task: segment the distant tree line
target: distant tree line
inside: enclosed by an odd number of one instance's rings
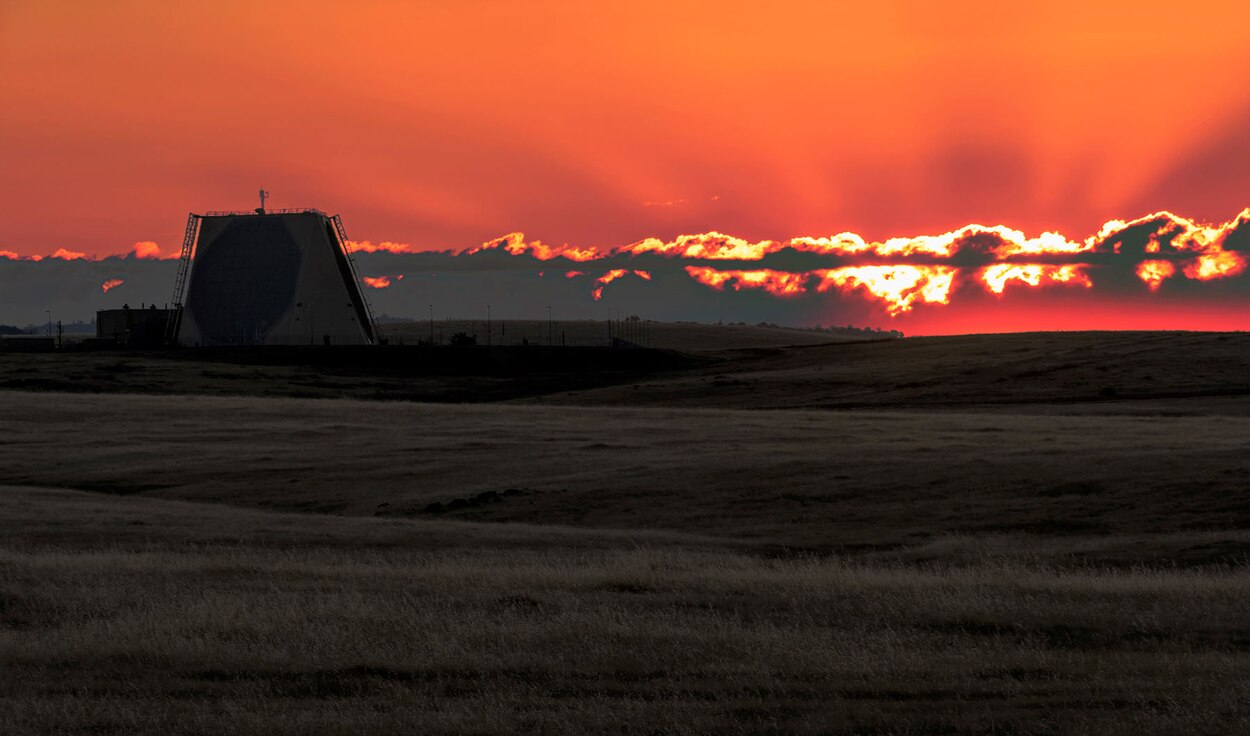
[[[0,335],[41,335],[46,333],[48,326],[46,322],[39,324],[30,324],[23,328],[5,324],[0,324]],[[95,333],[95,320],[89,322],[77,321],[63,324],[62,328],[65,333],[75,334],[80,333]]]
[[[871,326],[857,327],[850,323],[845,326],[832,325],[826,326],[817,325],[808,327],[787,326],[768,322],[758,322],[754,327],[786,329],[817,332],[826,332],[836,334],[848,334],[895,338],[904,338],[904,333],[899,330],[888,330]],[[730,322],[726,323],[718,321],[716,325],[739,326],[750,326],[745,322]]]

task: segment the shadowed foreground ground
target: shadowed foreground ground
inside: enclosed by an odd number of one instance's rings
[[[885,566],[824,559],[764,560],[689,538],[424,521],[316,517],[210,507],[197,519],[197,504],[4,487],[0,567],[0,727],[5,733],[435,732],[500,734],[534,730],[557,733],[1233,733],[1250,727],[1249,579],[1244,569],[1166,570],[1059,569],[989,557],[957,566]],[[48,543],[66,526],[95,533],[68,545]]]
[[[351,515],[563,525],[605,529],[655,529],[720,537],[772,555],[831,551],[909,559],[952,559],[951,537],[1016,547],[1059,544],[1072,561],[1105,564],[1218,564],[1244,561],[1250,552],[1250,500],[1244,493],[1250,458],[1244,450],[1250,419],[1239,417],[1050,416],[973,413],[676,410],[578,407],[476,406],[280,399],[6,393],[0,427],[0,482],[277,509]]]
[[[512,401],[588,406],[743,409],[876,409],[1163,415],[1250,415],[1250,333],[1126,332],[1038,333],[871,340],[809,331],[671,324],[653,328],[666,339],[655,344],[685,352],[533,347],[423,348],[410,345],[377,349],[317,348],[188,350],[140,353],[117,351],[28,354],[0,352],[0,390],[106,393],[241,395],[469,403]]]
[[[439,394],[449,379],[401,367],[386,377],[339,366],[305,366],[122,355],[44,356],[34,376],[18,356],[0,356],[0,380],[45,380],[44,389],[88,378],[100,393],[0,392],[0,733],[515,733],[1178,734],[1250,732],[1250,499],[1246,497],[1250,343],[1245,335],[1089,333],[936,339],[796,347],[711,348],[684,367],[587,377],[561,394],[551,373],[486,377],[487,397],[523,402],[469,405],[274,397],[295,392],[354,397]],[[176,390],[261,397],[168,395]]]

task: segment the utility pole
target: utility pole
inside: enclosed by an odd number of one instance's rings
[[[434,327],[433,306],[431,303],[429,306],[429,326],[430,330],[429,337],[429,341],[430,345],[434,345]]]
[[[491,315],[491,309],[490,304],[486,305],[487,313],[487,343],[489,347],[492,343],[491,338],[492,334]]]
[[[50,339],[52,336],[52,324],[50,314],[50,310],[45,310],[47,314],[48,321],[47,322],[47,335]]]
[[[554,338],[552,314],[552,309],[550,305],[547,305],[549,315],[548,326],[548,342],[549,346],[554,346]]]

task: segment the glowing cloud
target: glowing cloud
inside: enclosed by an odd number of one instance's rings
[[[1169,261],[1155,260],[1148,260],[1139,264],[1136,270],[1137,276],[1148,285],[1151,291],[1157,291],[1163,281],[1173,276],[1176,272],[1176,266]]]
[[[404,277],[403,273],[398,275],[373,277],[363,276],[361,278],[362,282],[367,286],[374,289],[385,289],[391,286],[394,281],[401,281]]]
[[[887,313],[893,316],[910,310],[917,301],[929,303],[947,303],[957,269],[943,266],[917,266],[909,265],[887,266],[872,265],[794,273],[769,269],[751,270],[720,270],[708,267],[687,266],[685,270],[694,280],[719,290],[729,287],[734,290],[759,289],[778,297],[796,297],[809,292],[808,283],[815,281],[814,291],[820,294],[835,289],[846,291],[861,289],[869,296],[884,302]]]
[[[556,258],[564,258],[568,260],[581,262],[594,260],[602,256],[595,248],[578,248],[567,245],[555,246],[548,245],[536,240],[527,242],[523,233],[513,232],[500,238],[485,242],[480,246],[462,251],[461,255],[469,255],[496,250],[500,250],[514,256],[528,255],[538,260],[550,260]]]
[[[981,273],[981,279],[994,294],[1002,294],[1008,282],[1017,281],[1035,287],[1047,282],[1063,284],[1074,284],[1092,288],[1092,282],[1083,267],[1078,265],[1012,264],[997,264],[986,267]]]
[[[137,259],[146,260],[157,260],[161,259],[161,251],[159,247],[155,242],[149,241],[142,241],[135,243],[131,250],[130,255]]]
[[[595,300],[601,300],[604,288],[607,284],[631,273],[631,269],[612,269],[596,280],[598,286],[592,291],[592,295]],[[651,280],[651,273],[639,270],[633,270],[632,273],[636,276],[645,280]]]
[[[708,267],[687,266],[685,270],[694,280],[721,291],[727,286],[736,291],[747,289],[761,289],[776,296],[787,297],[800,295],[805,292],[805,284],[811,278],[811,273],[793,273],[766,269],[756,270],[719,270]]]
[[[107,279],[101,285],[102,293],[107,293],[111,290],[125,283],[123,279]]]
[[[1183,270],[1184,274],[1189,278],[1203,281],[1234,276],[1245,270],[1246,264],[1245,259],[1236,253],[1224,251],[1216,251],[1199,256],[1195,261],[1186,265]]]
[[[763,241],[755,243],[714,231],[708,233],[693,235],[682,235],[668,242],[655,238],[648,238],[623,247],[620,252],[632,255],[651,253],[667,256],[692,259],[737,260],[758,260],[769,254],[780,250],[782,246],[774,241]]]
[[[992,253],[1003,258],[1023,254],[1053,253],[1062,254],[1078,253],[1093,248],[1093,243],[1076,243],[1057,233],[1044,233],[1034,238],[1027,237],[1020,231],[1000,226],[969,225],[963,228],[939,235],[892,238],[882,242],[868,242],[858,234],[846,232],[827,237],[797,237],[784,241],[765,240],[753,242],[714,231],[702,234],[679,236],[671,241],[649,238],[623,247],[618,252],[636,255],[646,253],[692,259],[723,260],[759,260],[787,249],[821,255],[895,257],[927,256],[949,258],[962,250],[980,247],[987,240],[993,243]]]
[[[350,251],[355,252],[370,253],[385,252],[383,253],[406,254],[424,252],[429,251],[407,243],[398,243],[387,241],[375,244],[369,241],[347,241],[346,245]]]
[[[863,288],[869,295],[885,302],[887,315],[894,316],[911,310],[916,302],[944,304],[949,303],[950,294],[957,269],[943,266],[901,266],[869,266],[834,269],[816,272],[821,280],[816,287],[818,292],[824,292],[834,288]]]
[[[1150,225],[1154,226],[1149,235],[1145,250],[1149,253],[1161,253],[1165,251],[1215,253],[1223,250],[1223,245],[1229,235],[1250,221],[1250,208],[1246,208],[1231,220],[1218,226],[1201,224],[1166,211],[1157,212],[1131,221],[1113,220],[1106,223],[1095,237],[1090,239],[1099,247],[1109,243],[1113,252],[1120,252],[1122,244],[1119,236],[1127,230]]]

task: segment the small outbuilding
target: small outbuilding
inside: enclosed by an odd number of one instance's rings
[[[159,309],[155,306],[137,309],[132,309],[127,305],[120,309],[102,310],[96,312],[96,339],[102,340],[129,347],[158,347],[164,344],[176,311],[169,309]]]

